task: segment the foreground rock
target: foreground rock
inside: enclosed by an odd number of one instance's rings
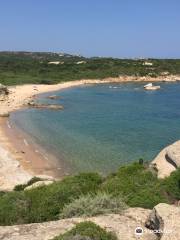
[[[91,221],[104,228],[108,231],[114,232],[117,236],[119,240],[133,240],[137,239],[142,240],[180,240],[180,208],[176,206],[163,203],[160,203],[151,210],[139,208],[130,208],[125,211],[121,214],[117,214],[103,215],[95,217],[89,218],[75,218],[49,222],[41,223],[37,223],[24,225],[8,226],[4,226],[0,227],[0,239],[5,240],[49,240],[60,234],[62,234],[71,229],[77,224],[83,221]],[[135,230],[137,227],[142,230],[142,233],[137,235]]]
[[[157,237],[158,235],[161,240],[179,240],[180,238],[180,207],[174,206],[175,205],[170,205],[163,203],[161,203],[154,207],[154,208],[152,212],[148,218],[146,222],[146,227],[147,227],[152,230],[156,231]]]
[[[179,167],[180,167],[180,140],[163,149],[151,163],[150,166],[156,170],[157,172],[158,178],[164,178],[168,176]]]
[[[144,229],[145,222],[149,215],[151,211],[146,209],[136,208],[131,208],[126,210],[123,215],[116,214],[99,216],[91,218],[86,219],[80,218],[76,218],[56,221],[43,223],[38,223],[26,225],[0,227],[0,239],[5,240],[49,240],[60,234],[62,234],[69,230],[73,227],[78,223],[87,220],[89,220],[99,225],[104,228],[108,231],[113,231],[117,236],[119,240],[123,239],[124,240],[133,240],[137,239],[144,240],[154,240],[158,239],[155,234],[144,231],[144,234],[138,237],[135,234],[135,230],[139,225]]]

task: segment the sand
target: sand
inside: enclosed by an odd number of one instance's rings
[[[45,153],[41,154],[41,150],[37,149],[37,146],[33,144],[29,144],[26,137],[11,125],[8,118],[1,117],[0,120],[0,190],[12,190],[15,185],[27,182],[31,178],[36,175],[49,175],[55,177],[60,177],[69,174],[67,172],[63,174],[63,170],[64,166],[59,166],[56,160],[52,161],[52,156],[46,156]],[[86,80],[72,81],[58,84],[54,85],[46,85],[32,84],[9,87],[10,93],[9,95],[2,99],[0,99],[0,114],[5,113],[10,113],[17,110],[27,106],[30,101],[39,94],[49,92],[55,91],[71,87],[87,84],[114,83],[129,82],[133,81],[138,82],[144,81],[145,82],[151,82],[168,81],[170,82],[180,80],[180,76],[173,76],[153,78],[149,77],[133,77],[129,77],[109,78],[101,80]]]

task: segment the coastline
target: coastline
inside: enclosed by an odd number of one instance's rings
[[[24,133],[14,127],[11,126],[8,118],[0,117],[0,137],[1,141],[0,146],[0,151],[1,155],[0,160],[0,166],[7,166],[1,169],[0,190],[11,190],[15,185],[24,183],[31,179],[33,176],[40,175],[48,175],[56,178],[60,176],[66,176],[62,166],[52,165],[54,161],[50,161],[54,156],[45,156],[44,154],[40,154],[39,146],[36,146],[34,142],[32,144],[28,143],[29,139]],[[156,77],[158,78],[146,77],[140,77],[128,76],[130,77],[108,78],[101,80],[84,80],[72,81],[58,84],[54,85],[46,85],[32,84],[17,86],[9,87],[10,93],[0,104],[0,113],[10,113],[26,107],[28,103],[38,95],[44,93],[56,91],[67,88],[88,84],[115,83],[138,82],[158,82],[162,81],[167,82],[174,82],[180,80],[180,76]],[[4,154],[1,153],[4,151]]]

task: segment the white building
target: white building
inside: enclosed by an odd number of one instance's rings
[[[85,61],[78,61],[80,62],[76,62],[76,64],[85,64],[87,62]]]
[[[143,65],[150,66],[154,65],[152,64],[154,63],[150,62],[145,61],[144,63],[143,61]]]

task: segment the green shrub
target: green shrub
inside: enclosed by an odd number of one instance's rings
[[[88,217],[103,214],[117,213],[121,213],[123,210],[127,208],[127,206],[121,196],[113,197],[110,194],[99,192],[95,195],[88,194],[77,199],[72,202],[64,207],[61,214],[60,213],[60,218],[67,218],[83,216]]]
[[[113,233],[107,232],[103,229],[97,225],[91,222],[84,222],[77,224],[74,228],[66,233],[55,238],[54,240],[117,240],[117,238]]]
[[[152,172],[145,168],[142,164],[135,163],[133,164],[121,167],[115,176],[109,177],[102,185],[102,190],[108,192],[114,196],[119,196],[117,195],[123,196],[125,197],[127,205],[134,207],[137,207],[152,208],[157,204],[161,202],[167,202],[167,200],[162,193],[160,183],[156,176],[153,175]]]
[[[164,190],[167,194],[167,198],[168,197],[170,201],[174,202],[176,200],[180,200],[180,169],[179,167],[176,171],[171,173],[170,177],[165,178],[162,182],[162,187],[163,185]]]
[[[54,220],[58,219],[60,211],[63,209],[64,205],[70,203],[74,199],[79,198],[79,196],[85,194],[90,193],[94,193],[98,190],[99,186],[102,182],[101,178],[98,174],[92,173],[85,174],[80,174],[76,176],[72,177],[68,177],[61,181],[53,183],[50,185],[32,189],[28,191],[12,192],[4,194],[0,199],[0,225],[11,225],[19,223],[25,223],[40,222]]]
[[[124,201],[129,206],[135,207],[152,208],[160,202],[169,203],[173,203],[180,200],[180,169],[174,172],[169,177],[160,180],[149,170],[143,164],[134,163],[120,168],[117,173],[111,174],[104,179],[96,173],[86,173],[71,177],[67,177],[61,181],[27,191],[2,192],[0,195],[0,225],[8,225],[48,221],[59,219],[59,216],[64,217],[83,215],[93,215],[118,211],[124,207]],[[32,179],[30,183],[36,180]],[[106,192],[106,194],[100,193],[101,192]],[[89,201],[91,204],[87,205]]]
[[[39,83],[42,84],[44,84],[49,85],[54,83],[50,80],[46,79],[42,79],[42,81],[41,79]]]
[[[25,184],[19,184],[14,187],[14,191],[23,191],[27,185]]]
[[[28,213],[30,203],[23,192],[11,192],[4,194],[0,199],[0,224],[3,225],[23,224],[28,222],[27,219],[29,214]]]

